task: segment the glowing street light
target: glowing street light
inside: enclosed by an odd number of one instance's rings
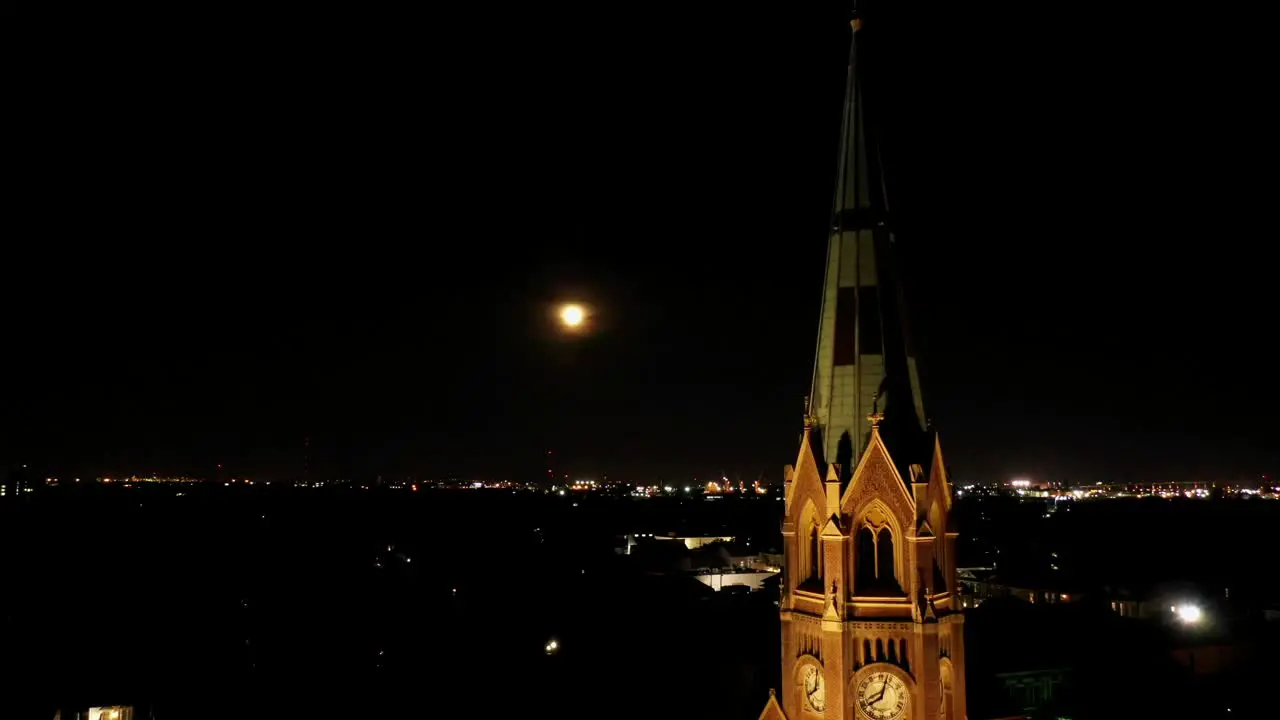
[[[563,325],[567,328],[572,329],[576,329],[580,327],[584,324],[586,317],[586,310],[582,305],[574,303],[570,303],[562,306],[559,312],[559,317]]]
[[[1194,624],[1199,622],[1203,616],[1203,612],[1199,606],[1192,604],[1186,604],[1175,607],[1175,613],[1182,622],[1186,624]]]

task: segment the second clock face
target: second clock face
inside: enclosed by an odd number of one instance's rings
[[[857,690],[857,705],[863,715],[872,720],[898,720],[905,715],[908,690],[904,682],[895,675],[887,672],[870,673],[860,681]]]
[[[815,665],[808,665],[805,669],[803,677],[803,690],[807,704],[813,710],[820,713],[825,710],[825,693],[823,673],[823,669]]]

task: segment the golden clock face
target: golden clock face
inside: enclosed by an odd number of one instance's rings
[[[820,713],[825,710],[825,693],[823,669],[815,665],[808,665],[803,672],[802,687],[808,707],[813,710]]]
[[[874,672],[869,674],[859,682],[856,699],[858,707],[862,715],[873,720],[898,720],[905,715],[908,690],[902,680],[895,675],[887,672]]]

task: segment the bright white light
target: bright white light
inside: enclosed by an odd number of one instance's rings
[[[559,649],[559,645],[558,641],[554,637],[545,644],[544,649],[545,653],[549,655],[555,654]]]
[[[574,304],[567,304],[561,307],[559,316],[563,324],[567,327],[572,328],[576,328],[582,325],[585,319],[586,312],[582,305]]]
[[[1202,618],[1203,613],[1199,606],[1192,604],[1177,606],[1175,612],[1181,621],[1188,624],[1193,624],[1199,622]]]

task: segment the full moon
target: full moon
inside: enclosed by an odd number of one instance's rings
[[[584,308],[580,305],[576,304],[567,304],[562,307],[559,314],[561,320],[564,325],[569,328],[576,328],[581,326],[584,322],[586,313]]]

